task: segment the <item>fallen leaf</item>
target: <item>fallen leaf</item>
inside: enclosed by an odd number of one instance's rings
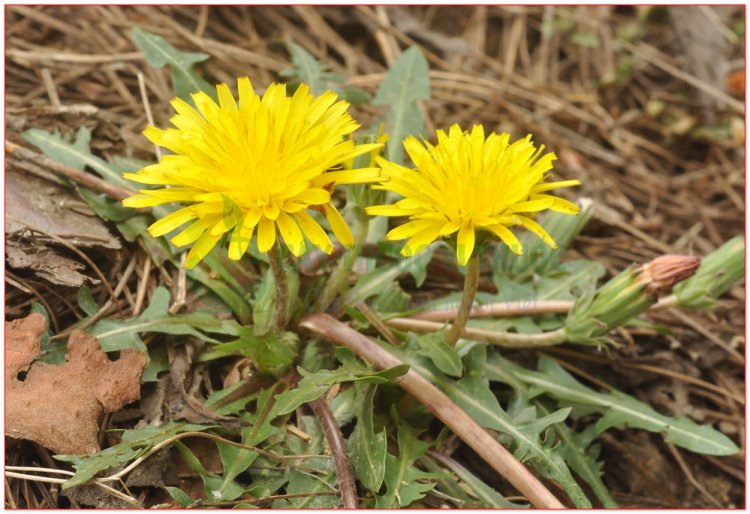
[[[35,271],[37,276],[57,285],[80,288],[88,283],[94,285],[101,281],[80,273],[86,267],[79,262],[59,254],[52,249],[42,244],[36,244],[26,248],[17,241],[13,240],[6,240],[6,260],[9,267],[17,269],[29,269]]]
[[[140,378],[146,363],[145,354],[134,350],[123,350],[117,360],[111,361],[101,349],[97,339],[81,331],[74,331],[70,336],[65,364],[53,365],[36,360],[40,355],[40,337],[45,329],[45,320],[40,314],[33,314],[24,319],[6,323],[5,379],[6,401],[6,435],[15,438],[32,440],[59,454],[93,454],[100,450],[97,440],[98,422],[102,414],[116,411],[140,397]]]
[[[60,244],[46,233],[58,237],[77,247],[95,247],[111,249],[121,249],[120,241],[112,235],[107,227],[83,201],[76,197],[74,193],[59,184],[55,184],[26,173],[19,172],[11,167],[6,174],[6,214],[5,225],[6,239],[12,239],[28,232],[29,228],[42,230],[47,234],[36,234],[34,239],[45,243]]]

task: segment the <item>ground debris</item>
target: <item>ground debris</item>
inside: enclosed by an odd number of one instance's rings
[[[6,367],[5,371],[6,405],[6,436],[34,441],[58,454],[93,454],[100,450],[97,440],[99,418],[106,412],[115,412],[140,397],[140,378],[146,363],[145,354],[132,350],[124,350],[116,361],[112,361],[101,350],[97,339],[81,331],[74,331],[69,340],[65,364],[57,366],[34,360],[40,356],[40,338],[45,329],[44,318],[36,313],[26,318],[6,323]]]

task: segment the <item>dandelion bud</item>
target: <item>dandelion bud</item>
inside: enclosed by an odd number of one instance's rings
[[[605,337],[611,330],[624,324],[642,313],[657,301],[659,296],[668,293],[675,284],[692,276],[700,263],[700,259],[696,257],[673,255],[659,257],[637,268],[630,267],[606,283],[594,295],[587,295],[579,299],[566,320],[565,330],[569,341],[576,343],[600,345],[612,341]]]

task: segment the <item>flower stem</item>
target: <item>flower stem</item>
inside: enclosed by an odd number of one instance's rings
[[[465,278],[462,299],[455,320],[445,338],[445,342],[450,346],[454,346],[463,332],[471,313],[471,308],[478,288],[480,267],[479,258],[479,252],[475,251],[470,257],[467,263],[465,271]]]
[[[268,254],[270,267],[272,272],[276,291],[272,321],[272,326],[274,329],[281,330],[285,329],[288,321],[289,301],[289,292],[288,283],[285,271],[283,267],[281,254],[278,247],[278,242],[269,249]]]
[[[481,341],[491,344],[511,348],[531,348],[553,346],[567,342],[567,335],[564,328],[542,333],[534,334],[499,332],[489,330],[472,328],[464,328],[461,333],[462,336],[472,340]],[[411,331],[417,333],[429,333],[436,332],[444,328],[444,324],[439,322],[408,318],[393,318],[384,322],[389,326],[400,330]]]

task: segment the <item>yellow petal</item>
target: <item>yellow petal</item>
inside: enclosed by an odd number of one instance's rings
[[[378,181],[380,177],[380,168],[360,168],[358,169],[345,170],[328,172],[313,180],[313,185],[323,185],[333,183],[338,185],[353,184],[360,184]]]
[[[319,188],[312,188],[304,191],[293,198],[294,201],[307,204],[308,205],[321,205],[330,202],[331,196],[327,190]]]
[[[218,242],[220,238],[212,236],[206,231],[196,242],[188,253],[185,264],[187,269],[191,269],[201,261],[214,247]]]
[[[233,96],[227,84],[223,83],[216,86],[218,99],[221,107],[228,109],[231,111],[237,111],[237,106]]]
[[[250,79],[247,77],[239,77],[238,80],[238,93],[239,99],[240,109],[247,110],[252,100],[257,97],[254,92]]]
[[[505,225],[499,224],[491,226],[485,228],[499,237],[508,247],[512,251],[518,255],[523,255],[523,246],[512,231],[508,229]]]
[[[537,194],[531,194],[531,200],[544,199],[550,199],[552,203],[549,208],[551,210],[568,214],[576,214],[580,211],[580,207],[573,203],[567,200],[549,195]]]
[[[271,220],[276,220],[279,216],[280,210],[278,205],[274,202],[266,205],[263,209],[263,213],[265,217]]]
[[[444,223],[433,219],[419,219],[408,222],[393,229],[387,233],[386,238],[388,240],[399,240],[409,238],[426,229],[434,229],[438,234]]]
[[[302,232],[294,219],[285,212],[281,211],[277,220],[277,224],[282,237],[286,245],[292,254],[298,257],[305,253],[305,248],[306,250]]]
[[[549,246],[554,249],[558,248],[557,247],[556,243],[546,231],[536,222],[531,219],[524,216],[517,216],[513,219],[525,228],[533,233],[539,237]]]
[[[475,232],[473,227],[468,224],[464,224],[459,230],[457,237],[457,257],[460,265],[465,266],[473,252],[475,243]]]
[[[193,223],[184,230],[175,236],[170,241],[176,246],[180,247],[194,242],[213,224],[219,219],[219,216],[206,216],[206,217],[199,219]]]
[[[301,211],[294,215],[306,237],[316,246],[326,253],[329,254],[333,252],[334,246],[326,233],[318,223],[308,213]]]
[[[139,208],[150,207],[163,204],[161,203],[168,203],[168,200],[162,201],[151,196],[147,194],[137,194],[121,200],[124,207],[135,208],[135,209]]]
[[[395,205],[379,205],[377,206],[371,206],[365,208],[367,214],[371,216],[406,216],[410,215],[414,211],[406,211],[402,209]]]
[[[154,126],[148,125],[143,131],[143,135],[153,143],[159,146],[164,131]]]
[[[229,246],[228,255],[231,260],[239,260],[246,252],[252,237],[255,228],[261,216],[259,211],[253,211],[245,215],[241,224],[234,231]]]
[[[537,212],[548,208],[552,205],[553,201],[549,198],[534,200],[516,203],[509,208],[509,211],[519,213],[533,212]]]
[[[223,217],[210,229],[210,234],[214,237],[220,237],[225,233],[230,230],[236,225],[237,221],[233,213]]]
[[[461,228],[461,220],[454,220],[446,223],[441,227],[440,232],[440,236],[445,236],[451,234],[457,230]]]
[[[194,209],[191,205],[178,210],[153,223],[148,229],[149,233],[154,237],[158,237],[168,233],[180,226],[197,217]]]
[[[262,253],[268,252],[275,242],[275,222],[266,218],[261,218],[259,222],[257,235],[258,239],[258,250]]]
[[[353,236],[345,220],[336,208],[333,205],[329,204],[325,206],[325,214],[328,221],[334,234],[342,245],[347,248],[351,248],[353,246],[354,242]]]
[[[439,230],[437,225],[434,225],[423,230],[416,234],[407,241],[401,252],[402,255],[409,257],[413,256],[424,250],[440,236]]]
[[[581,184],[580,180],[574,179],[576,180],[571,180],[561,181],[555,182],[543,183],[538,184],[532,188],[531,193],[538,193],[553,189],[571,187],[576,186]]]

